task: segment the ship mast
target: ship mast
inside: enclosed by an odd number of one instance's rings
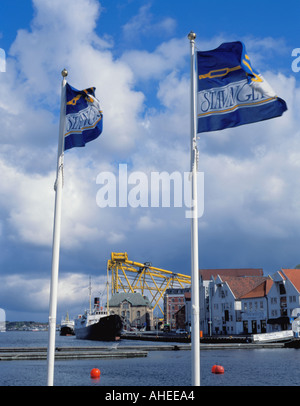
[[[109,282],[107,278],[106,288],[107,286],[107,315],[109,315]]]
[[[91,307],[91,293],[92,289],[91,282],[91,275],[89,278],[89,314],[93,313],[92,312]]]

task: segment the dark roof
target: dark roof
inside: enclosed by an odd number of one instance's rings
[[[139,293],[131,293],[121,292],[113,295],[109,301],[109,306],[114,307],[115,307],[119,306],[122,302],[126,301],[130,302],[132,306],[149,306],[150,308],[150,303],[148,298],[145,296],[143,296]]]
[[[199,272],[202,279],[203,280],[210,280],[212,276],[216,279],[217,275],[224,276],[232,276],[236,277],[247,276],[263,276],[263,269],[261,268],[229,268],[227,269],[200,269]]]

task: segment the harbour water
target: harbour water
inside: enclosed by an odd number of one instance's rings
[[[104,359],[62,360],[55,361],[55,369],[54,386],[104,386],[123,387],[127,386],[168,387],[191,386],[191,353],[188,349],[181,351],[149,351],[148,356],[144,358]],[[201,371],[201,386],[300,386],[300,350],[287,348],[261,349],[203,350],[200,357]],[[47,381],[47,362],[43,360],[33,361],[26,360],[22,361],[0,361],[0,386],[45,386]],[[0,347],[47,347],[48,332],[8,332],[0,333]],[[92,346],[103,345],[111,347],[116,343],[95,342],[86,340],[77,340],[74,336],[62,337],[57,332],[56,341],[56,346]],[[118,344],[120,348],[127,345],[145,345],[144,341],[123,340]],[[226,372],[221,375],[212,374],[211,369],[214,364],[222,365]],[[90,372],[92,368],[99,368],[101,372],[101,378],[97,381],[90,378]]]

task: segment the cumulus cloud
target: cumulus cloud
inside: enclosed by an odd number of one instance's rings
[[[34,273],[29,275],[19,274],[15,273],[1,277],[0,295],[3,308],[6,311],[7,315],[12,314],[16,317],[25,318],[30,314],[36,320],[35,316],[39,319],[48,312],[48,300],[50,292],[50,287],[49,278],[38,276]],[[59,278],[58,289],[58,301],[57,299],[59,317],[64,316],[67,311],[72,318],[88,309],[89,305],[89,276],[81,273],[62,273]],[[92,295],[100,297],[102,306],[106,305],[107,298],[106,281],[106,276],[95,276],[91,278],[92,291]],[[10,303],[9,309],[5,308],[5,303]],[[56,321],[60,323],[60,318]],[[45,321],[43,318],[40,320]]]
[[[167,73],[183,66],[186,64],[185,58],[188,54],[189,50],[186,46],[186,38],[179,39],[173,38],[161,44],[152,52],[144,50],[129,50],[124,52],[121,59],[127,63],[134,73],[136,80],[160,79]]]

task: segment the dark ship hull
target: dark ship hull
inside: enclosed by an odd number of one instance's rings
[[[98,322],[90,325],[89,326],[75,327],[75,332],[76,338],[81,339],[103,341],[115,341],[120,339],[122,329],[123,325],[122,320],[119,315],[111,315],[105,316],[100,318]]]
[[[67,326],[62,326],[60,330],[60,335],[63,336],[75,335],[74,328]]]

